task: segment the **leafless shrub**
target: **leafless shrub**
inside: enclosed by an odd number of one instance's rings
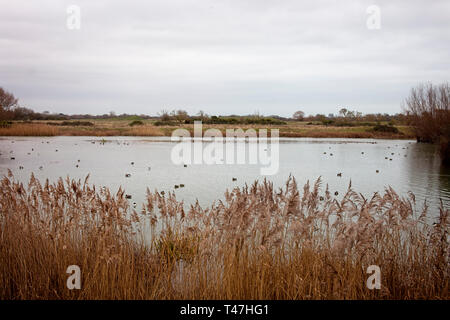
[[[450,123],[450,87],[448,83],[443,84],[436,86],[430,83],[426,84],[423,84],[411,89],[410,96],[405,100],[408,111],[412,117],[416,128],[419,141],[428,142],[435,142],[439,140]]]

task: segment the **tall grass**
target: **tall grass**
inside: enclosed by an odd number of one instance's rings
[[[128,122],[116,121],[98,121],[92,122],[95,125],[84,126],[79,124],[86,124],[91,122],[73,121],[65,123],[64,127],[60,121],[50,122],[14,123],[10,126],[0,127],[0,136],[52,136],[56,135],[67,136],[171,136],[174,126],[155,126],[149,123],[139,126],[129,126]],[[303,137],[326,138],[371,138],[394,139],[409,139],[415,137],[410,127],[399,127],[400,131],[399,133],[373,131],[373,127],[360,126],[356,127],[334,127],[312,126],[290,124],[280,127],[280,137]],[[217,125],[205,124],[204,130],[211,128],[218,129],[225,135],[226,129],[236,129],[236,126],[230,125]],[[276,128],[276,126],[270,125],[263,126],[252,124],[242,125],[242,129],[246,130],[250,128],[257,130],[263,128]],[[193,135],[193,125],[186,124],[179,127],[189,130]]]
[[[197,203],[188,208],[171,193],[165,195],[147,190],[147,202],[137,211],[130,208],[122,189],[113,195],[110,190],[89,185],[88,181],[60,180],[53,184],[39,182],[33,175],[27,185],[17,182],[10,172],[0,183],[0,299],[417,299],[449,299],[449,274],[448,209],[441,206],[439,218],[434,225],[427,222],[427,208],[416,209],[414,195],[402,199],[391,189],[367,199],[353,191],[351,185],[342,199],[335,199],[326,188],[322,188],[319,179],[313,186],[308,183],[299,191],[295,180],[290,177],[283,189],[275,190],[270,182],[265,181],[227,192],[224,199],[204,209]],[[81,267],[82,285],[81,290],[68,290],[66,268],[74,264]],[[381,290],[366,288],[366,267],[377,264],[381,269]]]
[[[14,123],[10,127],[6,128],[0,128],[0,136],[54,136],[59,135],[59,129],[53,126],[39,123],[27,124]]]
[[[52,124],[36,123],[14,123],[8,127],[0,127],[0,136],[55,136],[59,135],[70,136],[161,136],[165,134],[158,128],[153,126],[127,127],[106,127],[82,126],[78,124],[82,122],[76,122],[72,127],[72,122],[69,122],[63,126],[56,122]]]
[[[158,128],[153,126],[140,126],[138,127],[133,127],[130,129],[124,132],[124,135],[131,136],[162,136],[164,135],[162,131]]]

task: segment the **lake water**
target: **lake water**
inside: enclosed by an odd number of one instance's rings
[[[108,137],[106,143],[100,143],[102,139],[97,137],[1,137],[0,142],[0,176],[5,175],[10,168],[17,179],[27,182],[32,172],[43,182],[47,177],[50,181],[67,176],[78,179],[83,179],[90,173],[90,182],[100,186],[107,186],[115,192],[121,185],[132,198],[129,202],[136,202],[139,206],[144,201],[146,188],[168,191],[175,191],[178,199],[191,203],[198,199],[201,205],[210,205],[214,200],[222,199],[225,190],[263,179],[258,165],[176,165],[171,160],[171,151],[175,144],[167,137]],[[266,177],[277,187],[282,187],[291,173],[296,178],[300,188],[307,180],[314,181],[321,175],[324,186],[328,184],[331,192],[339,191],[338,199],[344,194],[351,179],[354,190],[368,197],[375,192],[382,192],[389,185],[402,196],[407,196],[407,191],[413,191],[419,204],[425,200],[431,205],[434,215],[438,214],[439,201],[442,200],[447,209],[450,204],[450,169],[441,166],[436,146],[426,144],[419,144],[414,141],[396,140],[344,139],[280,138],[279,151],[279,169],[278,174]],[[185,184],[184,188],[174,189],[174,185]],[[336,175],[342,173],[341,178]]]

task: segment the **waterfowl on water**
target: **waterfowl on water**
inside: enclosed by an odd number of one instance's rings
[[[131,174],[127,173],[126,175],[125,173],[125,177],[131,177]]]
[[[342,177],[342,173],[337,173],[337,175],[338,177]]]

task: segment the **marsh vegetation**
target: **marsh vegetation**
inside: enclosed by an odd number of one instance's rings
[[[146,202],[136,209],[131,209],[122,189],[113,194],[108,188],[90,185],[87,180],[60,180],[56,183],[40,182],[33,175],[27,185],[16,181],[11,173],[0,182],[0,236],[2,240],[0,248],[0,298],[5,299],[448,299],[449,279],[449,211],[441,205],[438,219],[428,222],[426,206],[416,203],[413,195],[403,198],[390,188],[369,198],[365,198],[350,187],[340,201],[318,180],[299,189],[294,178],[289,178],[284,187],[276,191],[270,182],[264,181],[226,192],[224,201],[218,201],[207,207],[202,207],[197,203],[187,207],[171,192],[164,194],[147,190]],[[79,265],[82,271],[82,290],[66,290],[66,267],[74,264]],[[370,291],[366,286],[368,265],[379,265],[382,271],[382,289]]]

